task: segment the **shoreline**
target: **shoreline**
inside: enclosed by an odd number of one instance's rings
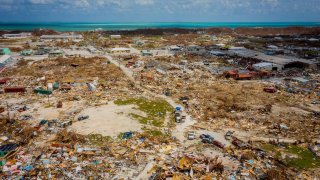
[[[32,31],[36,29],[51,29],[56,31],[65,32],[75,32],[96,31],[94,30],[103,31],[131,31],[157,29],[174,29],[197,30],[203,30],[219,28],[229,29],[233,30],[239,28],[251,28],[255,29],[268,28],[291,28],[295,27],[310,28],[320,28],[320,22],[145,22],[138,22],[130,23],[126,22],[120,23],[121,22],[113,23],[92,23],[84,22],[80,23],[76,22],[48,22],[44,23],[40,22],[24,22],[14,23],[0,22],[0,31]]]
[[[201,28],[149,28],[145,29],[123,30],[113,30],[79,31],[59,31],[52,29],[44,29],[22,30],[0,30],[0,36],[4,34],[11,33],[31,32],[35,35],[42,34],[55,34],[73,32],[81,33],[90,32],[94,32],[103,33],[108,35],[112,34],[129,35],[154,35],[177,34],[194,34],[198,33],[209,34],[221,34],[235,36],[241,35],[256,36],[270,36],[278,35],[283,36],[290,35],[288,36],[295,35],[320,35],[320,27],[311,27],[295,26],[293,27],[258,27],[260,28],[254,27],[243,27],[233,28],[223,27]]]

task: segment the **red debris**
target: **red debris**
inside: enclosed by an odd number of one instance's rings
[[[276,93],[277,91],[278,90],[272,87],[267,87],[263,89],[264,92],[271,93]]]
[[[18,93],[23,92],[21,93],[26,92],[26,88],[24,87],[5,87],[4,90],[5,93]]]

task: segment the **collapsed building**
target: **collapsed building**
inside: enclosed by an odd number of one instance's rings
[[[265,66],[271,67],[271,70],[276,71],[281,71],[288,68],[307,68],[315,70],[319,67],[320,63],[312,60],[297,58],[286,56],[273,56],[264,54],[264,53],[244,48],[233,48],[228,51],[229,56],[234,56],[238,57],[251,59],[255,60],[259,62],[266,62],[263,64],[254,65],[257,67],[262,66],[267,67]],[[272,66],[269,65],[272,63]]]
[[[68,34],[52,35],[44,35],[40,36],[40,39],[43,40],[83,40],[83,36],[79,34],[75,34],[71,33],[72,34]]]

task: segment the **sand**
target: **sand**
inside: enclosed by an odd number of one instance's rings
[[[79,115],[89,115],[89,119],[84,120],[82,121],[78,121],[71,126],[71,129],[75,131],[80,134],[87,135],[92,133],[95,134],[100,134],[104,136],[109,136],[114,137],[118,135],[122,132],[133,131],[141,131],[142,125],[138,121],[131,118],[129,114],[132,113],[145,116],[145,114],[138,110],[134,109],[135,106],[133,105],[118,106],[111,102],[107,105],[105,105],[98,107],[94,107],[83,110]]]

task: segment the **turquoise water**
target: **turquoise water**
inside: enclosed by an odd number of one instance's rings
[[[241,27],[288,27],[292,26],[315,27],[320,27],[320,22],[256,22],[248,23],[240,22],[242,23],[237,22],[233,23],[229,22],[228,23],[218,22],[220,23],[214,22],[203,22],[199,23],[191,22],[179,22],[175,23],[171,22],[172,23],[0,23],[0,30],[22,30],[27,31],[40,28],[57,30],[58,31],[85,31],[98,29],[109,30],[132,30],[137,29],[160,28],[185,28],[190,29],[199,28],[222,27],[234,28]]]

